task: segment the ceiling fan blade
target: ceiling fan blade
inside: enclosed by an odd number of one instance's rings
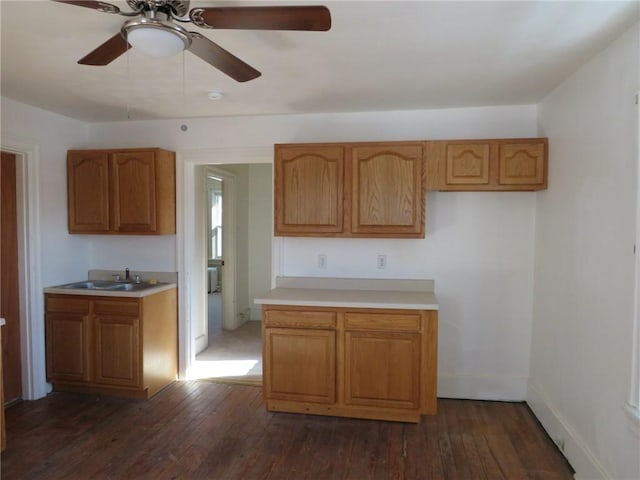
[[[106,2],[90,0],[84,0],[80,1],[74,0],[52,0],[59,3],[63,3],[71,5],[84,7],[93,9],[108,13],[119,13],[120,9],[116,6]]]
[[[197,32],[190,32],[192,43],[188,50],[203,60],[229,76],[239,82],[244,82],[259,77],[261,73],[210,40]]]
[[[119,32],[94,50],[78,61],[79,64],[87,65],[102,66],[107,65],[124,53],[131,47],[121,34]]]
[[[219,7],[195,8],[191,10],[190,17],[194,24],[203,28],[230,29],[286,30],[321,31],[328,31],[331,26],[331,18],[329,10],[323,6],[256,6],[254,7]]]

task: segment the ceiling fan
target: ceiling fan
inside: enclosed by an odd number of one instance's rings
[[[57,2],[94,9],[106,13],[111,13],[133,18],[124,22],[121,31],[78,61],[79,64],[102,66],[109,64],[133,46],[152,56],[160,57],[169,56],[187,50],[239,82],[244,82],[259,77],[261,73],[198,32],[191,32],[177,23],[192,23],[200,28],[219,29],[324,31],[331,28],[331,18],[329,10],[323,6],[281,6],[209,7],[189,9],[190,0],[126,0],[132,12],[124,12],[117,6],[106,2],[90,0],[79,1],[53,0]]]

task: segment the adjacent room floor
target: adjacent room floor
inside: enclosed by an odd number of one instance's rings
[[[222,329],[221,292],[213,292],[208,295],[208,318],[209,340],[208,348],[197,355],[194,370],[199,378],[207,378],[238,383],[244,383],[262,385],[262,357],[261,334],[261,321],[248,321],[236,330],[232,331]]]

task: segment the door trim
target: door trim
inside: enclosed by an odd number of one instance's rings
[[[4,134],[0,142],[0,150],[16,155],[16,176],[18,220],[18,244],[20,295],[21,358],[22,364],[22,395],[24,400],[34,400],[45,396],[50,389],[46,381],[44,340],[45,341],[40,246],[39,171],[39,146],[29,140],[8,134]]]

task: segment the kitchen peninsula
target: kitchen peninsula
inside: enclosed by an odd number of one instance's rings
[[[436,414],[437,338],[438,307],[433,280],[401,280],[300,277],[277,277],[275,288],[253,301],[263,307],[263,381],[265,402],[268,410],[276,411],[412,422],[419,422],[422,414]]]

